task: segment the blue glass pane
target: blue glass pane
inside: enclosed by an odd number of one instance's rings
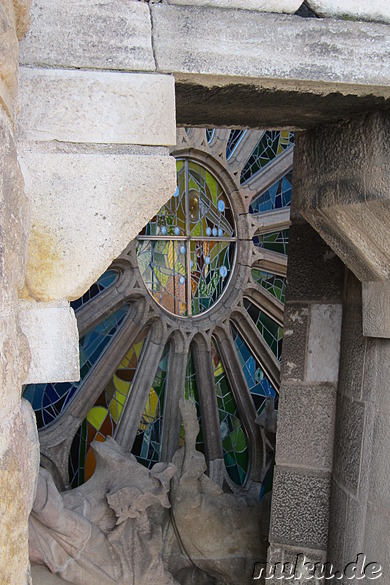
[[[103,354],[110,342],[118,332],[122,325],[129,310],[129,305],[125,305],[107,318],[85,335],[79,342],[80,360],[80,381],[72,383],[66,383],[30,384],[26,386],[23,392],[23,396],[31,403],[36,415],[38,428],[43,428],[50,424],[61,414],[65,411],[71,401],[79,390],[86,377],[90,371],[96,364],[98,360]]]
[[[231,323],[231,331],[238,356],[247,384],[252,396],[257,412],[261,411],[265,398],[270,397],[276,399],[277,395],[277,392],[270,380],[264,369],[252,353],[247,344],[240,335],[235,327]]]
[[[75,311],[89,302],[89,301],[98,296],[105,290],[110,287],[118,280],[119,276],[118,272],[112,269],[105,272],[91,287],[83,296],[76,300],[71,302],[71,306]]]
[[[229,160],[238,146],[245,135],[247,131],[245,130],[232,130],[230,134],[229,138],[227,142],[226,153],[226,159]]]
[[[290,206],[291,202],[292,184],[292,172],[288,172],[284,177],[277,181],[267,190],[256,198],[251,204],[249,210],[251,214],[254,214],[269,211],[280,209]]]

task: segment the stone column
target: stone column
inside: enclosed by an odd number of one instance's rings
[[[23,180],[17,160],[14,136],[14,127],[18,106],[18,63],[19,41],[25,34],[29,23],[29,0],[0,0],[0,44],[1,60],[0,83],[0,171],[1,175],[0,190],[0,344],[0,378],[1,382],[0,401],[0,552],[0,582],[5,585],[24,585],[29,582],[28,541],[27,522],[32,503],[39,462],[38,440],[33,413],[29,405],[21,402],[21,387],[29,367],[30,355],[28,344],[20,328],[18,309],[18,290],[23,286],[25,269],[29,222],[28,202],[23,191]]]
[[[327,547],[337,381],[338,376],[341,320],[341,306],[344,272],[344,268],[341,262],[320,237],[298,214],[294,206],[291,217],[287,296],[284,325],[284,340],[276,450],[276,464],[274,476],[270,532],[270,545],[268,559],[270,563],[295,563],[297,555],[304,552],[309,562],[325,561]],[[280,583],[280,578],[267,582]]]
[[[328,560],[334,564],[334,570],[343,571],[348,564],[355,562],[358,554],[364,554],[361,564],[374,563],[367,570],[377,572],[381,564],[384,577],[376,582],[386,582],[390,569],[390,506],[388,479],[390,475],[389,392],[390,332],[390,190],[390,117],[388,113],[373,113],[310,131],[298,137],[295,162],[296,168],[295,187],[296,204],[302,214],[322,236],[348,267],[344,299],[340,371],[338,386],[328,550]]]

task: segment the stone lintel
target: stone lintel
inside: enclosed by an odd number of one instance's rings
[[[20,324],[29,344],[31,355],[31,362],[25,383],[63,382],[79,380],[79,339],[76,319],[73,310],[66,301],[53,303],[39,303],[22,300],[19,303],[19,310]]]
[[[293,15],[273,14],[251,11],[190,6],[171,6],[157,4],[152,6],[153,40],[158,72],[174,74],[177,82],[178,123],[197,125],[210,123],[227,125],[231,119],[232,124],[256,127],[282,127],[307,128],[361,112],[389,107],[390,36],[387,25],[326,19],[304,18]]]
[[[163,145],[170,146],[176,143],[174,78],[167,75],[98,71],[82,71],[54,69],[44,69],[20,67],[20,90],[21,110],[18,121],[18,139],[35,141],[56,140],[63,142],[90,143],[114,143],[148,145],[158,146]]]
[[[302,4],[302,0],[167,0],[167,4],[173,5],[205,7],[224,8],[232,9],[249,10],[264,12],[287,13],[291,14],[296,12]]]
[[[390,339],[390,281],[378,281],[376,282],[363,282],[362,289],[363,335],[367,337],[385,338]]]

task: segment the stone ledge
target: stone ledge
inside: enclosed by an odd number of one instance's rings
[[[206,76],[216,85],[219,79],[230,78],[232,83],[235,77],[250,78],[272,82],[274,89],[278,87],[277,80],[289,82],[304,92],[305,86],[300,82],[324,82],[323,93],[342,90],[341,83],[364,86],[387,86],[390,72],[390,35],[387,25],[350,22],[326,19],[304,18],[297,16],[185,6],[169,6],[158,4],[152,6],[153,28],[153,39],[158,71],[173,74],[179,79],[188,74]]]
[[[148,145],[163,145],[170,146],[176,144],[175,103],[174,80],[171,76],[154,74],[59,70],[46,70],[20,67],[20,88],[21,110],[18,121],[18,134],[20,140],[56,140],[64,142],[89,143],[114,143]]]
[[[209,7],[235,9],[256,11],[263,12],[288,13],[293,14],[299,9],[302,4],[302,0],[167,0],[167,3],[173,5],[185,5],[203,7]]]
[[[113,154],[57,153],[45,152],[44,143],[20,143],[18,148],[20,161],[25,181],[25,191],[31,202],[31,229],[26,274],[26,283],[29,294],[35,300],[50,301],[64,298],[71,300],[78,298],[90,287],[169,198],[176,188],[176,167],[174,158],[165,156]]]
[[[361,20],[385,22],[390,23],[390,5],[388,0],[358,0],[307,0],[308,5],[318,16],[325,17],[340,17],[346,20]]]
[[[69,68],[90,68],[132,71],[155,71],[155,64],[151,41],[151,27],[149,7],[141,2],[114,0],[103,2],[96,0],[33,0],[31,26],[25,39],[20,46],[20,63]]]
[[[28,341],[31,354],[31,360],[27,378],[23,383],[34,383],[75,381],[79,379],[79,339],[77,325],[73,309],[71,309],[68,302],[48,303],[38,303],[23,300],[19,302],[19,313],[20,325]]]

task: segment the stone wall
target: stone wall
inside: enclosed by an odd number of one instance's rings
[[[18,108],[18,43],[27,30],[29,18],[29,0],[1,0],[0,5],[0,44],[1,60],[0,83],[0,171],[1,175],[0,192],[0,213],[1,217],[0,244],[0,373],[1,386],[0,401],[1,420],[0,427],[0,513],[1,517],[0,536],[0,582],[5,585],[25,584],[28,565],[27,521],[31,508],[39,462],[38,441],[34,416],[29,405],[21,402],[21,386],[28,371],[30,359],[29,346],[21,330],[18,308],[18,290],[23,286],[29,225],[29,213],[28,202],[23,191],[23,179],[17,160],[14,136],[14,125]]]
[[[311,562],[325,561],[328,542],[328,530],[337,384],[338,377],[344,270],[343,264],[318,235],[293,209],[290,233],[287,297],[284,324],[284,341],[276,451],[276,462],[271,516],[269,562],[294,562],[297,555],[303,552]]]

